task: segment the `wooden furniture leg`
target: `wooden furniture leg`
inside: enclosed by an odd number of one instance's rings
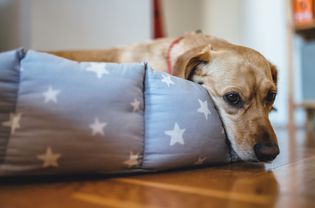
[[[305,109],[307,118],[306,122],[306,126],[307,132],[312,132],[313,130],[313,124],[315,109],[313,108],[307,108]]]

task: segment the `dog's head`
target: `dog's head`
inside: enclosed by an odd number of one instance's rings
[[[259,53],[251,49],[230,44],[226,47],[222,47],[217,49],[210,46],[198,46],[187,51],[178,57],[174,66],[174,75],[197,82],[206,88],[212,97],[217,108],[224,123],[229,140],[233,149],[242,160],[249,161],[271,161],[279,154],[279,150],[276,136],[268,117],[269,112],[272,110],[277,91],[277,71],[274,65],[269,62]]]

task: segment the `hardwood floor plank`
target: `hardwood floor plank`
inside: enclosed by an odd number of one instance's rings
[[[119,208],[125,208],[123,207],[130,208],[143,208],[144,206],[148,208],[159,208],[156,206],[139,204],[129,201],[124,201],[111,198],[107,198],[103,196],[99,196],[94,194],[90,194],[78,192],[75,193],[70,196],[74,199],[81,201],[87,202],[92,204],[104,206],[108,207]]]
[[[133,179],[123,178],[121,179],[116,179],[116,182],[117,181],[133,185],[143,186],[148,187],[160,189],[171,191],[175,191],[187,194],[192,194],[204,196],[212,198],[217,198],[227,200],[232,200],[242,202],[257,204],[264,204],[262,205],[270,204],[272,200],[271,197],[267,196],[268,195],[246,194],[233,192],[221,191],[213,189],[205,189],[187,186],[182,186],[167,184],[153,182]]]

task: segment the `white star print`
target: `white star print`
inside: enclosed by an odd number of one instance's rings
[[[129,168],[134,167],[139,165],[139,161],[140,157],[139,153],[133,154],[133,152],[130,152],[129,159],[123,162],[125,164],[129,167]]]
[[[133,108],[133,112],[139,111],[140,109],[140,104],[139,100],[135,98],[133,102],[130,103],[130,104]]]
[[[89,63],[89,66],[85,69],[88,71],[96,73],[97,77],[100,79],[102,78],[104,74],[109,74],[108,70],[106,68],[106,64],[104,63]]]
[[[16,130],[16,129],[20,128],[20,121],[22,114],[20,113],[12,113],[11,112],[9,121],[6,121],[1,124],[5,127],[7,127],[11,128],[11,134],[14,134]]]
[[[204,163],[206,159],[206,157],[198,157],[197,162],[196,160],[194,164],[196,165],[200,165],[204,164]]]
[[[98,118],[95,118],[95,119],[94,123],[89,125],[89,126],[92,130],[92,135],[94,136],[98,134],[103,135],[104,135],[104,129],[107,125],[108,124],[104,122],[100,122]]]
[[[176,123],[175,122],[174,128],[173,130],[169,130],[165,131],[165,134],[171,137],[170,142],[170,144],[168,145],[172,146],[177,143],[179,143],[183,145],[184,145],[184,141],[183,134],[186,130],[187,129],[180,129],[179,125]]]
[[[200,106],[197,111],[197,112],[204,113],[204,115],[207,121],[208,117],[208,115],[212,114],[211,113],[208,107],[207,99],[206,101],[202,101],[199,99],[198,99]]]
[[[53,153],[52,149],[50,148],[52,147],[49,147],[47,148],[45,153],[37,156],[38,159],[43,161],[43,163],[42,167],[44,168],[52,166],[53,167],[58,167],[58,160],[61,156],[61,154],[59,153]]]
[[[171,86],[169,85],[173,85],[176,84],[172,81],[170,76],[168,75],[166,75],[166,76],[162,74],[163,79],[162,77],[161,81],[163,82],[169,87]]]
[[[44,97],[45,97],[45,101],[43,102],[47,103],[51,101],[52,102],[57,103],[57,97],[60,92],[60,90],[55,89],[54,90],[52,86],[49,86],[47,91],[43,93]]]

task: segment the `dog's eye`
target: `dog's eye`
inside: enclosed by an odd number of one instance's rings
[[[226,102],[233,106],[241,107],[243,103],[241,98],[239,94],[235,92],[230,92],[226,94],[223,97]]]
[[[271,91],[267,94],[266,101],[270,103],[274,102],[274,101],[276,97],[276,92]]]

